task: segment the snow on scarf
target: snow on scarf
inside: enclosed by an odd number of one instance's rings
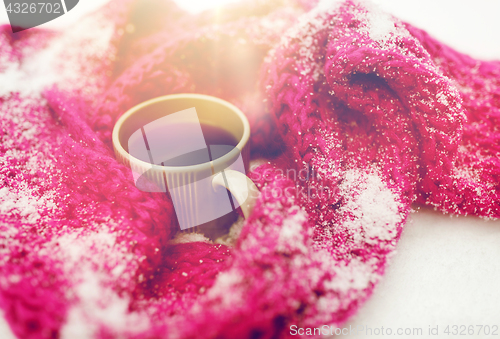
[[[448,48],[423,32],[364,3],[350,1],[313,6],[305,2],[248,2],[197,15],[187,15],[170,2],[113,2],[64,31],[27,30],[13,35],[7,25],[0,29],[0,308],[11,329],[19,338],[154,338],[272,338],[289,336],[289,326],[341,325],[363,304],[381,278],[414,202],[431,205],[445,213],[472,214],[494,219],[500,215],[500,62],[481,62]],[[251,121],[253,170],[251,176],[262,191],[250,219],[233,224],[229,238],[213,241],[200,234],[180,234],[171,202],[163,195],[136,190],[129,170],[115,160],[111,147],[110,133],[117,118],[133,105],[157,96],[181,91],[215,95],[238,105]]]

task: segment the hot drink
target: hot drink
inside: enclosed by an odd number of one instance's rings
[[[219,158],[228,153],[237,145],[238,141],[231,133],[224,129],[216,126],[200,123],[163,123],[159,120],[148,124],[132,135],[129,140],[129,152],[143,161],[163,166],[187,166],[201,164]]]

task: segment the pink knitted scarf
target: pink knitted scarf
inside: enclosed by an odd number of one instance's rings
[[[54,32],[34,29],[12,34],[9,26],[0,27],[0,308],[11,329],[19,338],[201,338],[287,338],[291,324],[301,327],[340,326],[359,309],[381,278],[413,203],[428,204],[445,213],[472,214],[489,218],[500,217],[500,62],[479,62],[442,44],[420,30],[391,17],[368,4],[351,1],[318,5],[283,0],[246,2],[196,16],[187,14],[168,2],[113,2],[66,30]],[[220,97],[238,105],[251,121],[252,176],[261,192],[251,217],[232,226],[229,237],[212,242],[201,234],[180,234],[171,202],[163,195],[136,190],[129,170],[114,159],[110,136],[115,120],[133,105],[160,95],[182,92],[204,93]]]

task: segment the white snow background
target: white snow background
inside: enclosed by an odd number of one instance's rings
[[[420,210],[412,215],[403,232],[398,248],[383,280],[376,289],[372,297],[352,320],[344,326],[348,329],[364,329],[358,333],[350,332],[346,336],[352,338],[383,338],[387,335],[376,334],[383,327],[386,334],[389,327],[392,331],[391,338],[496,338],[485,334],[477,335],[478,325],[500,326],[500,221],[485,221],[475,217],[450,217],[431,210]],[[372,0],[384,10],[427,31],[435,37],[460,51],[481,59],[500,59],[500,0]],[[108,0],[80,0],[77,6],[67,14],[48,23],[43,27],[60,28],[66,27],[83,15],[99,8]],[[236,0],[176,0],[180,7],[192,12],[197,12]],[[0,339],[14,338],[0,311]],[[453,325],[457,325],[460,333],[460,326],[473,326],[475,335],[453,335]],[[397,335],[396,332],[415,328],[422,328],[422,335]],[[0,4],[0,24],[8,23],[7,14],[4,7]],[[428,330],[438,326],[439,335],[430,337]],[[449,324],[450,335],[443,333]],[[371,329],[373,335],[366,331],[366,326]],[[500,336],[500,328],[496,334]]]

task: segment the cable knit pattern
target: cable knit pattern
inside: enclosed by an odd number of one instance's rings
[[[0,29],[0,142],[0,308],[13,333],[21,338],[278,338],[290,336],[289,326],[310,327],[344,324],[368,298],[383,275],[413,203],[428,204],[445,213],[472,214],[494,219],[500,215],[500,62],[480,62],[447,47],[420,30],[392,17],[366,2],[349,1],[330,3],[279,0],[246,2],[191,16],[169,2],[113,2],[66,30],[54,32],[32,29],[14,34],[5,26]],[[231,229],[232,242],[225,239],[213,241],[200,234],[180,234],[172,203],[165,195],[141,192],[134,186],[130,171],[115,160],[111,146],[111,131],[118,117],[134,105],[158,95],[191,91],[217,96],[236,104],[248,116],[251,126],[252,159],[256,161],[249,175],[261,191],[249,220],[238,220]]]

